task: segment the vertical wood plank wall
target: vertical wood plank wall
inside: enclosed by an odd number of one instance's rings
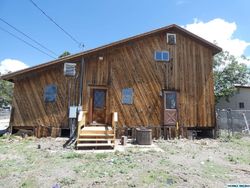
[[[58,136],[60,133],[60,128],[68,128],[68,102],[70,96],[71,105],[75,105],[77,105],[76,100],[78,97],[78,88],[75,92],[74,83],[75,82],[73,78],[66,78],[63,74],[63,65],[61,64],[33,74],[23,78],[15,81],[13,103],[14,112],[12,120],[11,125],[15,127],[34,127],[38,137],[51,135]],[[44,103],[44,88],[50,84],[55,84],[57,87],[57,93],[56,102],[50,103]],[[71,86],[70,92],[68,91]],[[75,104],[74,103],[71,101],[75,101]],[[76,84],[78,85],[78,80]]]
[[[136,127],[141,126],[158,126],[162,124],[162,89],[179,91],[179,101],[178,110],[179,124],[184,127],[199,128],[211,128],[215,127],[214,106],[213,77],[212,70],[212,50],[187,36],[181,33],[175,32],[177,36],[177,45],[168,45],[166,41],[166,33],[162,32],[135,40],[121,45],[83,56],[85,59],[83,89],[83,109],[88,111],[90,99],[90,89],[94,86],[102,86],[107,87],[108,91],[107,104],[107,113],[108,119],[111,124],[111,113],[115,111],[119,113],[119,119],[118,126]],[[72,79],[66,78],[63,74],[63,62],[53,67],[48,67],[38,72],[33,71],[33,75],[24,76],[15,80],[14,95],[13,103],[14,111],[12,125],[18,127],[22,126],[53,127],[52,132],[55,131],[54,135],[58,135],[57,128],[68,128],[68,122],[67,116],[68,112],[69,82],[73,83]],[[49,84],[56,84],[58,91],[57,99],[55,103],[45,103],[43,99],[44,87]],[[134,92],[133,105],[126,105],[122,104],[122,88],[133,88]],[[155,50],[164,51],[169,51],[171,59],[169,63],[155,62],[154,55]],[[71,87],[70,91],[71,101],[74,94],[78,99],[78,90],[74,91]],[[40,135],[53,135],[53,133],[46,131]],[[75,62],[81,62],[80,56]],[[98,58],[103,56],[103,60]]]

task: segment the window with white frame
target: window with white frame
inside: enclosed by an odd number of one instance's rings
[[[176,43],[176,34],[168,33],[167,34],[167,43],[171,45],[177,44]]]
[[[168,51],[155,51],[154,58],[156,61],[169,61],[170,60],[170,56]]]

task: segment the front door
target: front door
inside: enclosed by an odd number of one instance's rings
[[[106,123],[106,90],[104,89],[93,89],[93,94],[92,99],[93,97],[92,104],[93,105],[92,112],[92,122],[94,122],[104,124]]]
[[[177,92],[173,91],[165,91],[164,94],[164,125],[176,125],[177,121]]]

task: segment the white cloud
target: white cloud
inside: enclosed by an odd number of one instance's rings
[[[12,59],[5,59],[1,61],[0,64],[0,72],[1,74],[5,74],[9,72],[14,72],[22,69],[29,68],[27,67],[29,66],[24,63],[18,60]]]
[[[249,68],[250,66],[250,58],[243,59],[242,57],[238,57],[237,59],[239,63],[241,63],[246,64]]]
[[[233,35],[234,33],[237,29],[237,24],[234,22],[228,22],[222,19],[218,18],[217,18],[210,21],[206,22],[201,21],[197,19],[194,19],[194,23],[190,24],[187,24],[184,28],[207,40],[213,43],[216,42],[218,46],[222,47],[224,51],[228,51],[232,54],[236,56],[240,56],[244,54],[245,49],[249,46],[250,46],[250,43],[240,39],[234,37]]]

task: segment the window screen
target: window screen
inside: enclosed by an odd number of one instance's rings
[[[166,101],[165,108],[168,109],[176,109],[176,93],[172,92],[174,93],[165,93],[165,103]]]
[[[133,89],[131,88],[126,88],[122,89],[122,104],[133,104]]]
[[[44,90],[44,101],[47,102],[55,102],[57,94],[57,86],[53,84],[49,85],[47,85]]]
[[[94,90],[94,108],[104,108],[105,104],[106,94],[105,90]]]

